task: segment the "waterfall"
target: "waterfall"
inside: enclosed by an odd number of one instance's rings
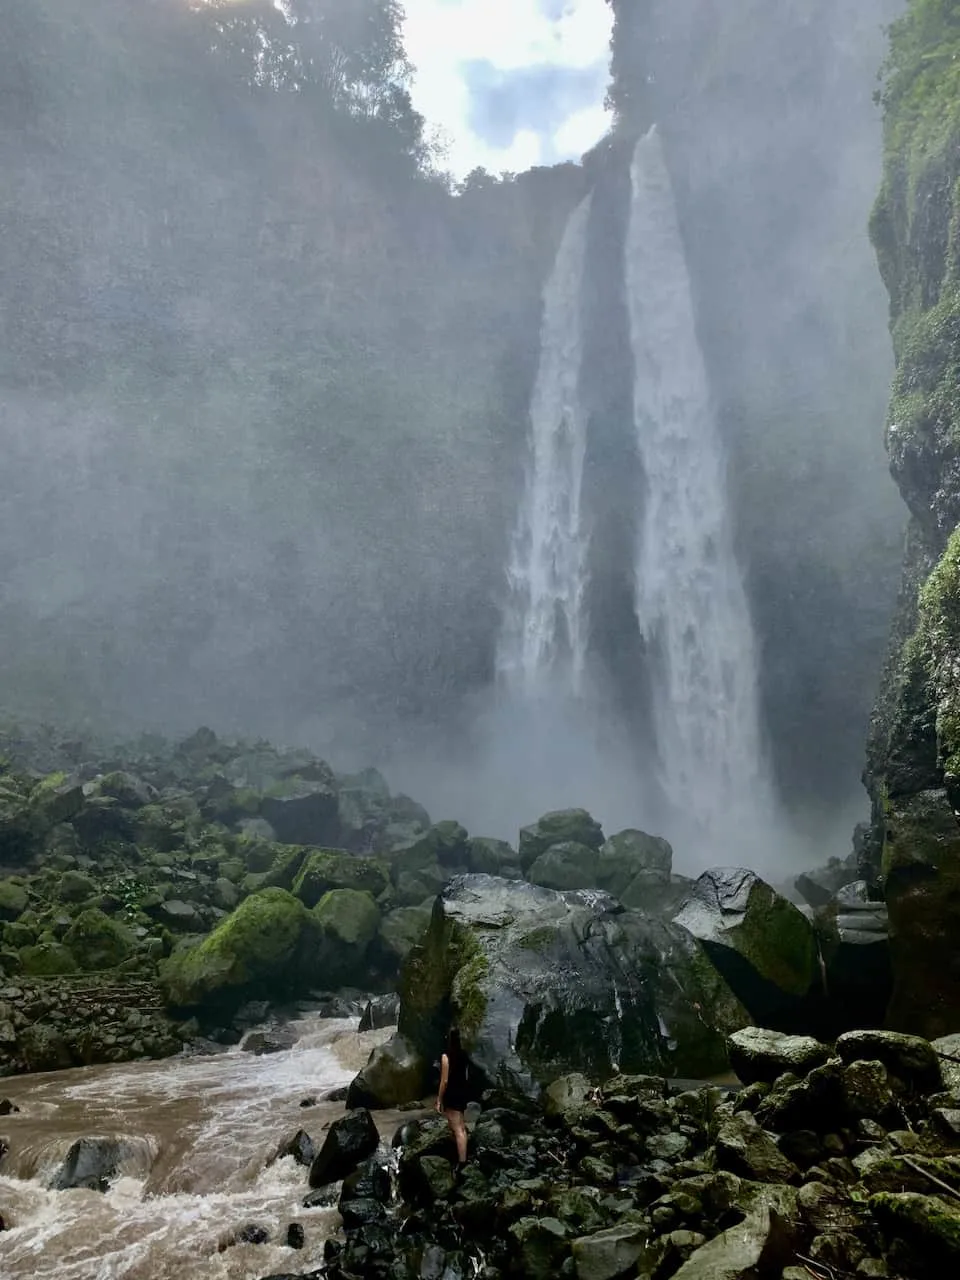
[[[522,502],[508,565],[509,596],[498,647],[497,669],[502,682],[512,691],[531,696],[548,687],[576,696],[581,691],[587,642],[585,607],[587,536],[580,504],[586,446],[586,422],[580,398],[582,351],[581,297],[591,202],[589,195],[575,210],[567,226],[544,296],[540,365],[531,404],[531,447]]]
[[[632,203],[626,248],[626,272],[635,378],[634,412],[638,451],[644,474],[643,512],[636,563],[636,604],[640,627],[651,653],[653,698],[661,784],[669,804],[698,835],[731,832],[747,815],[757,819],[769,801],[759,722],[756,648],[743,579],[737,563],[727,509],[724,455],[712,407],[704,360],[697,340],[692,293],[669,175],[656,129],[638,143],[631,171]]]

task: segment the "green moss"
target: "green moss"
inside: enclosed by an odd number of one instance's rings
[[[314,909],[313,917],[326,934],[342,945],[365,949],[373,939],[379,929],[380,913],[373,898],[369,893],[348,889],[335,889],[327,892]]]
[[[556,930],[546,926],[540,926],[519,937],[518,944],[522,949],[534,952],[539,952],[543,950],[556,940],[557,935]]]
[[[489,970],[489,963],[483,951],[478,948],[473,956],[459,970],[454,979],[451,992],[454,1016],[467,1042],[477,1036],[486,1014],[487,996],[483,984]]]
[[[868,1205],[882,1236],[890,1247],[897,1250],[904,1249],[914,1258],[922,1259],[930,1274],[956,1274],[956,1268],[960,1261],[960,1213],[937,1197],[914,1193],[891,1193],[881,1192],[870,1197]],[[937,1268],[950,1268],[941,1272]]]
[[[339,850],[318,850],[309,854],[296,876],[292,889],[295,895],[309,907],[315,906],[327,891],[334,889],[350,889],[369,893],[377,898],[389,884],[389,873],[387,864],[375,859],[356,857]]]
[[[474,961],[480,952],[480,944],[470,930],[445,915],[439,898],[435,905],[424,941],[411,949],[403,966],[400,978],[401,1013],[399,1030],[429,1059],[441,1051],[449,1024],[461,1014],[454,993],[454,984],[460,971]],[[462,994],[467,1006],[467,1016],[475,1019],[481,1016],[478,991],[481,974],[478,966],[469,973]]]

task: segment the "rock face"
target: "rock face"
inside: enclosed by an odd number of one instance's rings
[[[369,1111],[359,1108],[333,1124],[310,1167],[309,1181],[312,1188],[318,1188],[342,1179],[355,1170],[359,1164],[377,1150],[379,1143],[379,1135]]]
[[[811,924],[799,910],[750,871],[740,868],[724,868],[707,871],[697,880],[674,921],[700,941],[709,958],[753,1017],[764,1025],[788,1029],[800,1019],[805,1004],[816,991],[820,976],[816,938]]]
[[[960,926],[960,827],[957,822],[960,767],[960,472],[956,461],[960,426],[956,353],[960,335],[960,306],[952,229],[960,213],[957,160],[960,132],[951,54],[955,39],[952,14],[915,1],[892,31],[893,57],[884,95],[886,150],[883,184],[870,227],[890,299],[897,367],[887,429],[891,468],[911,515],[900,604],[894,625],[890,654],[871,728],[866,779],[873,803],[872,831],[864,856],[864,875],[882,888],[889,911],[894,988],[887,1022],[895,1028],[930,1036],[949,1034],[960,1025],[960,958],[955,942]]]
[[[429,1062],[438,1057],[449,1020],[456,1018],[466,1037],[474,1061],[489,1080],[529,1095],[564,1072],[579,1070],[601,1079],[622,1070],[641,1071],[666,1069],[690,1075],[711,1073],[725,1066],[724,1032],[743,1024],[746,1015],[686,932],[624,908],[612,898],[597,892],[562,892],[485,876],[467,876],[454,880],[437,903],[425,942],[411,951],[401,975],[400,1031]]]
[[[754,1027],[750,1027],[733,1033],[729,1039],[730,1065],[743,1083],[747,1085],[759,1082],[770,1083],[788,1072],[801,1077],[826,1062],[830,1055],[829,1050],[812,1037],[788,1035]]]

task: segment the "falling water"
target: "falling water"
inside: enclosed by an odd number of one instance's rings
[[[545,289],[540,366],[531,405],[531,457],[508,569],[510,595],[497,654],[497,668],[503,682],[510,690],[534,695],[547,686],[577,695],[581,689],[587,641],[585,606],[587,537],[580,503],[586,445],[586,422],[579,391],[582,356],[581,297],[591,200],[588,196],[573,213],[565,232],[551,277]]]
[[[636,567],[638,618],[654,657],[653,700],[662,786],[672,810],[682,814],[699,837],[742,829],[744,814],[756,820],[769,803],[759,724],[755,644],[743,579],[736,560],[726,501],[723,451],[712,408],[705,365],[696,334],[692,295],[672,189],[659,137],[655,129],[639,141],[632,166],[632,207],[626,247],[626,270],[635,371],[634,417],[645,482],[642,525]]]

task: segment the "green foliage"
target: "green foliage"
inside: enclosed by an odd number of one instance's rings
[[[960,774],[960,668],[956,659],[960,650],[960,528],[952,534],[942,558],[920,592],[918,628],[905,653],[905,666],[923,666],[936,707],[936,726],[940,761],[946,773]]]

